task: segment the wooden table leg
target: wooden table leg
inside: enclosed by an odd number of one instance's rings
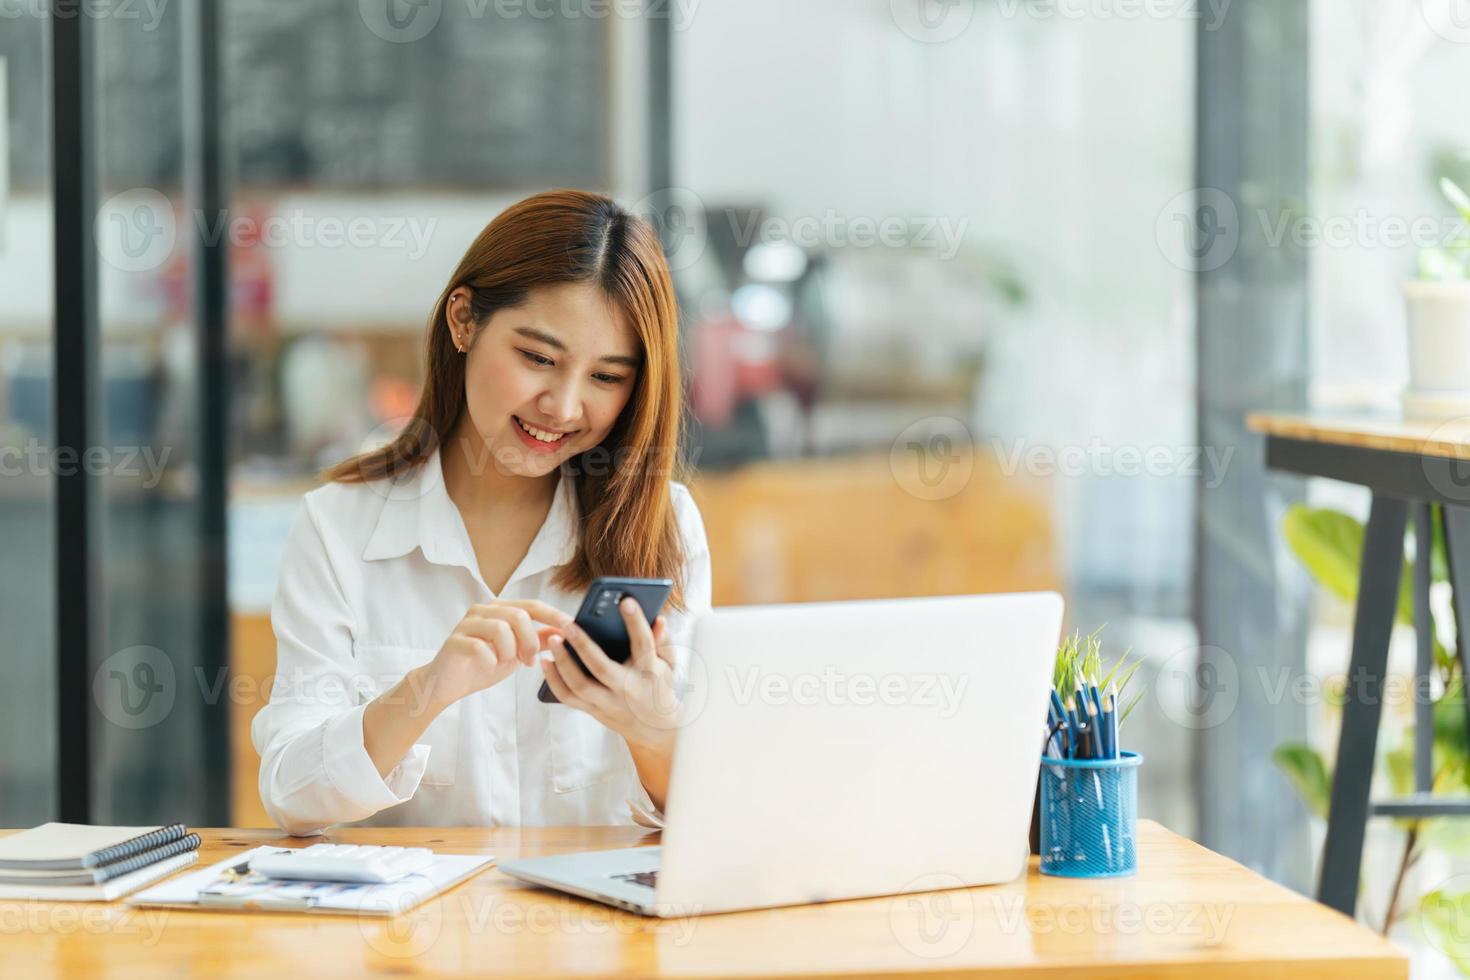
[[[1388,650],[1398,602],[1408,508],[1407,501],[1374,494],[1365,534],[1350,661],[1317,900],[1349,915],[1354,915],[1368,810]]]

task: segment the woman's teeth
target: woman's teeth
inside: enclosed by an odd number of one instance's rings
[[[516,417],[517,424],[525,431],[539,441],[549,443],[553,443],[562,439],[566,433],[553,433],[538,429],[529,425],[522,420]]]

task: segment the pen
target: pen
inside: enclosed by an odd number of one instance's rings
[[[1065,706],[1057,691],[1053,689],[1050,693],[1052,707],[1067,732],[1068,739],[1067,744],[1069,752],[1071,745],[1075,744],[1075,729],[1069,721],[1069,717]]]
[[[1110,742],[1112,754],[1112,758],[1119,758],[1121,751],[1118,741],[1118,728],[1119,724],[1116,687],[1113,687],[1108,696],[1108,701],[1110,708]]]
[[[1076,702],[1068,701],[1066,705],[1067,716],[1071,741],[1071,750],[1069,754],[1073,758],[1080,757],[1080,753],[1084,740],[1084,735]]]
[[[1084,743],[1088,758],[1103,758],[1103,744],[1099,727],[1099,716],[1095,705],[1089,698],[1086,703],[1088,722],[1088,733]]]

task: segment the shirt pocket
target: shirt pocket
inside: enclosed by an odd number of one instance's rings
[[[626,770],[628,751],[619,736],[586,713],[557,704],[548,705],[550,741],[549,750],[553,792],[561,794],[574,792],[609,781]]]
[[[430,662],[438,652],[434,649],[380,644],[356,644],[355,649],[358,675],[356,679],[359,704],[368,702],[391,689],[411,670]],[[429,756],[422,784],[437,786],[453,785],[456,779],[463,712],[461,702],[456,702],[437,716],[415,743],[430,747]],[[427,711],[427,691],[410,687],[404,696],[403,704],[409,710]]]

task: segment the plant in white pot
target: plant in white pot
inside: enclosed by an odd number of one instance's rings
[[[1470,230],[1463,226],[1443,244],[1420,251],[1418,278],[1403,283],[1407,312],[1410,382],[1402,397],[1405,416],[1417,418],[1447,418],[1470,415]],[[1470,198],[1452,179],[1441,178],[1440,187],[1447,200],[1456,208],[1463,222],[1470,223]]]

